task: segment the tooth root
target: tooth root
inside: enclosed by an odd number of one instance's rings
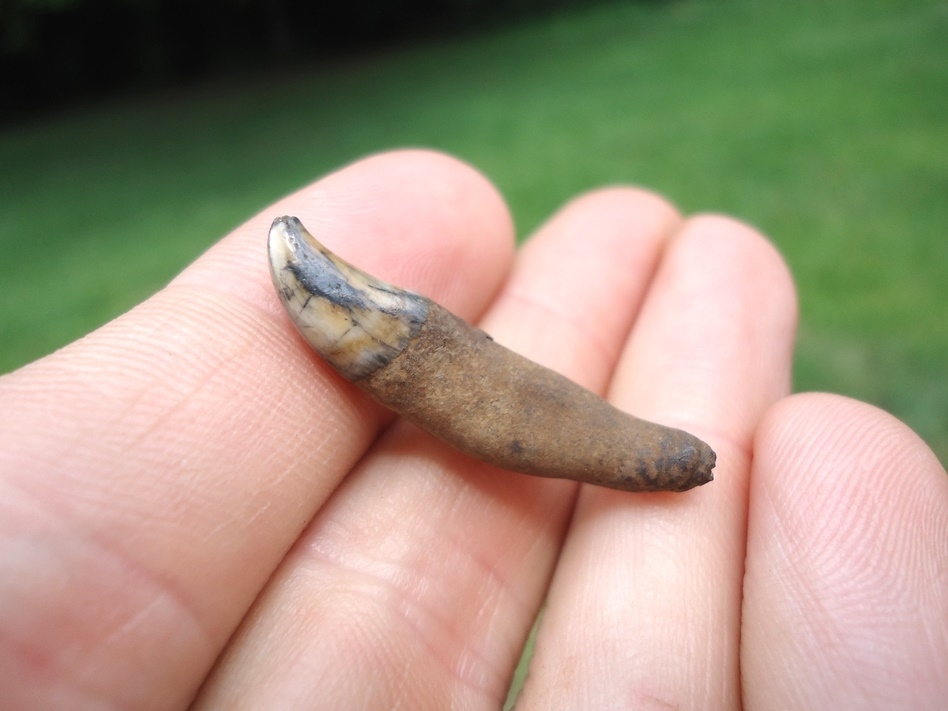
[[[642,420],[619,410],[568,379],[497,344],[484,333],[423,296],[384,283],[337,258],[312,237],[295,217],[275,219],[268,238],[272,279],[286,309],[305,339],[338,371],[379,402],[460,451],[504,469],[542,476],[566,478],[627,491],[683,491],[711,481],[716,455],[706,443],[688,433]]]

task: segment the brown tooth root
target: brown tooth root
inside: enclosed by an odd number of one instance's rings
[[[711,481],[716,455],[706,443],[683,431],[644,421],[621,411],[572,381],[495,343],[489,336],[425,297],[381,282],[336,257],[310,235],[296,217],[277,217],[269,233],[269,262],[274,285],[289,315],[303,336],[336,370],[382,404],[457,449],[494,466],[529,474],[570,479],[627,491],[684,491]]]

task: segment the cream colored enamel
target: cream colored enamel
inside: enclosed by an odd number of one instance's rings
[[[271,228],[269,243],[271,275],[281,299],[301,334],[327,361],[348,378],[357,380],[398,355],[415,333],[427,314],[427,301],[417,294],[394,287],[367,274],[334,255],[305,230],[296,218],[283,217],[276,220]],[[299,274],[306,274],[310,281],[309,286]],[[312,288],[317,283],[325,289]]]

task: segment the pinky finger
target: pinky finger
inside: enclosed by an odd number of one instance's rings
[[[948,477],[933,454],[913,432],[889,415],[868,405],[832,395],[808,394],[787,398],[772,409],[757,431],[751,488],[742,634],[742,668],[745,708],[942,708],[948,693]]]

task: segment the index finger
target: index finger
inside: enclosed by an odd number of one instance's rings
[[[155,297],[72,346],[0,380],[0,661],[0,688],[15,689],[24,706],[73,706],[94,701],[167,707],[188,701],[258,591],[304,526],[376,435],[387,416],[301,346],[272,289],[266,261],[266,233],[273,214],[296,213],[325,235],[332,248],[392,281],[437,298],[471,319],[481,312],[506,272],[513,248],[510,219],[496,191],[468,166],[432,153],[408,152],[379,156],[351,166],[283,200],[225,238]],[[314,449],[323,455],[318,470],[312,468]]]

